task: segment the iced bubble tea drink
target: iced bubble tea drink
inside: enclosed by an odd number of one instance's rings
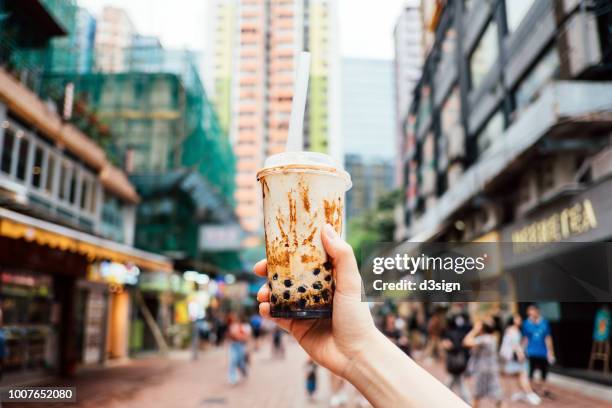
[[[286,152],[269,157],[257,176],[262,186],[268,275],[270,291],[271,316],[278,317],[310,319],[331,317],[335,274],[333,266],[322,245],[321,232],[325,224],[331,224],[340,235],[344,214],[344,194],[351,186],[350,176],[327,155],[313,152]]]

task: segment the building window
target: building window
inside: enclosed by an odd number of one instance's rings
[[[26,177],[26,173],[28,156],[28,152],[30,143],[29,140],[24,137],[22,132],[22,134],[18,152],[17,158],[18,162],[17,163],[17,167],[16,176],[19,180],[24,181]]]
[[[418,104],[417,119],[416,126],[417,132],[420,131],[423,124],[428,122],[431,114],[431,101],[430,94],[431,92],[429,86],[423,86],[421,92],[420,99]]]
[[[519,112],[526,108],[529,104],[535,100],[540,90],[553,78],[557,77],[559,73],[560,61],[557,50],[554,46],[545,54],[537,64],[533,67],[519,84],[516,89],[515,95],[516,107],[517,111]]]
[[[487,122],[477,136],[478,155],[481,156],[489,147],[502,138],[504,131],[504,118],[503,113],[499,108]]]
[[[470,63],[471,85],[473,89],[478,88],[484,78],[488,73],[497,59],[499,54],[499,49],[497,23],[495,21],[491,21],[479,40],[475,48],[470,57]]]
[[[11,169],[13,148],[15,141],[15,135],[13,129],[7,128],[4,133],[1,162],[1,169],[3,173],[10,174]]]
[[[32,186],[36,188],[41,188],[41,181],[43,162],[44,152],[42,148],[36,145],[34,153],[34,161],[32,169]]]
[[[528,12],[531,7],[535,2],[535,0],[506,0],[505,2],[507,22],[508,32],[512,33],[516,30]]]

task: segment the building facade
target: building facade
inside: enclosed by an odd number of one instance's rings
[[[589,2],[564,0],[473,1],[438,3],[433,10],[428,25],[435,35],[408,113],[402,119],[401,168],[405,192],[404,219],[407,233],[404,237],[416,242],[440,241],[537,242],[575,241],[606,242],[612,237],[612,226],[608,222],[612,206],[609,178],[612,174],[610,137],[612,129],[612,51],[609,33],[612,22],[608,1]],[[579,374],[588,362],[596,303],[569,304],[553,302],[544,306],[552,323],[559,368]],[[576,228],[575,216],[598,222]],[[547,220],[551,229],[536,225],[538,221]],[[569,211],[572,207],[572,227],[567,224]],[[561,339],[572,337],[572,346]],[[523,273],[528,273],[530,265],[526,263]]]
[[[132,47],[133,38],[136,32],[133,24],[129,16],[126,11],[120,8],[107,6],[102,9],[101,13],[97,16],[97,20],[95,36],[95,65],[96,69],[104,72],[119,72],[123,70],[126,59],[126,50]]]
[[[394,170],[393,161],[395,154],[395,114],[394,109],[393,62],[388,60],[345,58],[342,62],[342,95],[343,99],[342,110],[342,136],[344,140],[345,152],[344,160],[347,171],[351,174],[353,186],[346,194],[346,213],[348,222],[366,211],[374,208],[379,197],[393,189]]]
[[[397,20],[394,32],[394,46],[395,50],[394,71],[395,89],[396,139],[397,147],[402,142],[402,119],[406,117],[412,101],[412,92],[421,77],[421,73],[423,57],[422,45],[423,41],[423,22],[420,1],[407,1],[402,9],[401,13]],[[396,178],[397,184],[402,185],[402,172],[397,170]],[[401,160],[400,154],[396,154],[396,160]],[[402,167],[396,165],[396,170]]]
[[[20,1],[0,4],[0,12],[6,16],[0,38],[0,305],[3,320],[1,326],[8,351],[3,357],[4,381],[11,383],[13,376],[55,373],[71,376],[80,364],[100,364],[111,358],[127,358],[131,301],[139,275],[152,272],[168,275],[173,269],[167,257],[133,248],[136,207],[140,198],[126,176],[96,142],[104,132],[89,106],[81,105],[71,116],[65,115],[64,89],[48,90],[43,76],[51,57],[69,32],[63,22],[66,11],[77,13],[74,1],[29,2],[26,8]]]
[[[286,143],[293,89],[295,55],[304,49],[312,53],[311,75],[304,130],[305,149],[319,151],[327,151],[341,160],[341,142],[338,136],[339,126],[337,109],[339,60],[337,62],[336,0],[292,1],[263,0],[231,1],[212,1],[212,22],[210,26],[212,43],[209,47],[211,53],[212,77],[207,81],[214,90],[214,97],[222,118],[226,118],[237,159],[236,192],[237,213],[244,228],[256,237],[261,233],[262,225],[261,196],[256,174],[266,156],[283,151]]]

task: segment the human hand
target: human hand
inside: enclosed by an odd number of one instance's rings
[[[550,365],[554,365],[556,361],[556,360],[555,356],[553,352],[548,352],[547,354],[547,358],[548,362]]]
[[[336,287],[333,300],[333,313],[331,319],[306,320],[273,318],[270,315],[270,290],[267,284],[262,285],[257,295],[260,314],[264,317],[272,320],[282,328],[289,332],[299,343],[304,350],[318,363],[338,375],[345,377],[345,372],[351,361],[365,352],[369,344],[373,344],[378,333],[369,310],[367,303],[361,301],[361,279],[351,246],[339,237],[334,229],[329,224],[324,227],[321,235],[323,244],[326,251],[333,263]],[[263,260],[254,265],[254,272],[260,276],[267,276],[267,260]]]

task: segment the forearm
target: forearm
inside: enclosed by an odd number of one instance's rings
[[[380,333],[377,333],[373,338],[372,343],[361,355],[355,356],[344,374],[345,378],[355,386],[368,400],[375,407],[400,407],[404,408],[437,407],[468,407],[465,403],[424,369],[419,366]]]
[[[553,342],[551,336],[547,336],[545,339],[545,341],[547,348],[548,353],[549,353],[554,355],[554,349]]]

